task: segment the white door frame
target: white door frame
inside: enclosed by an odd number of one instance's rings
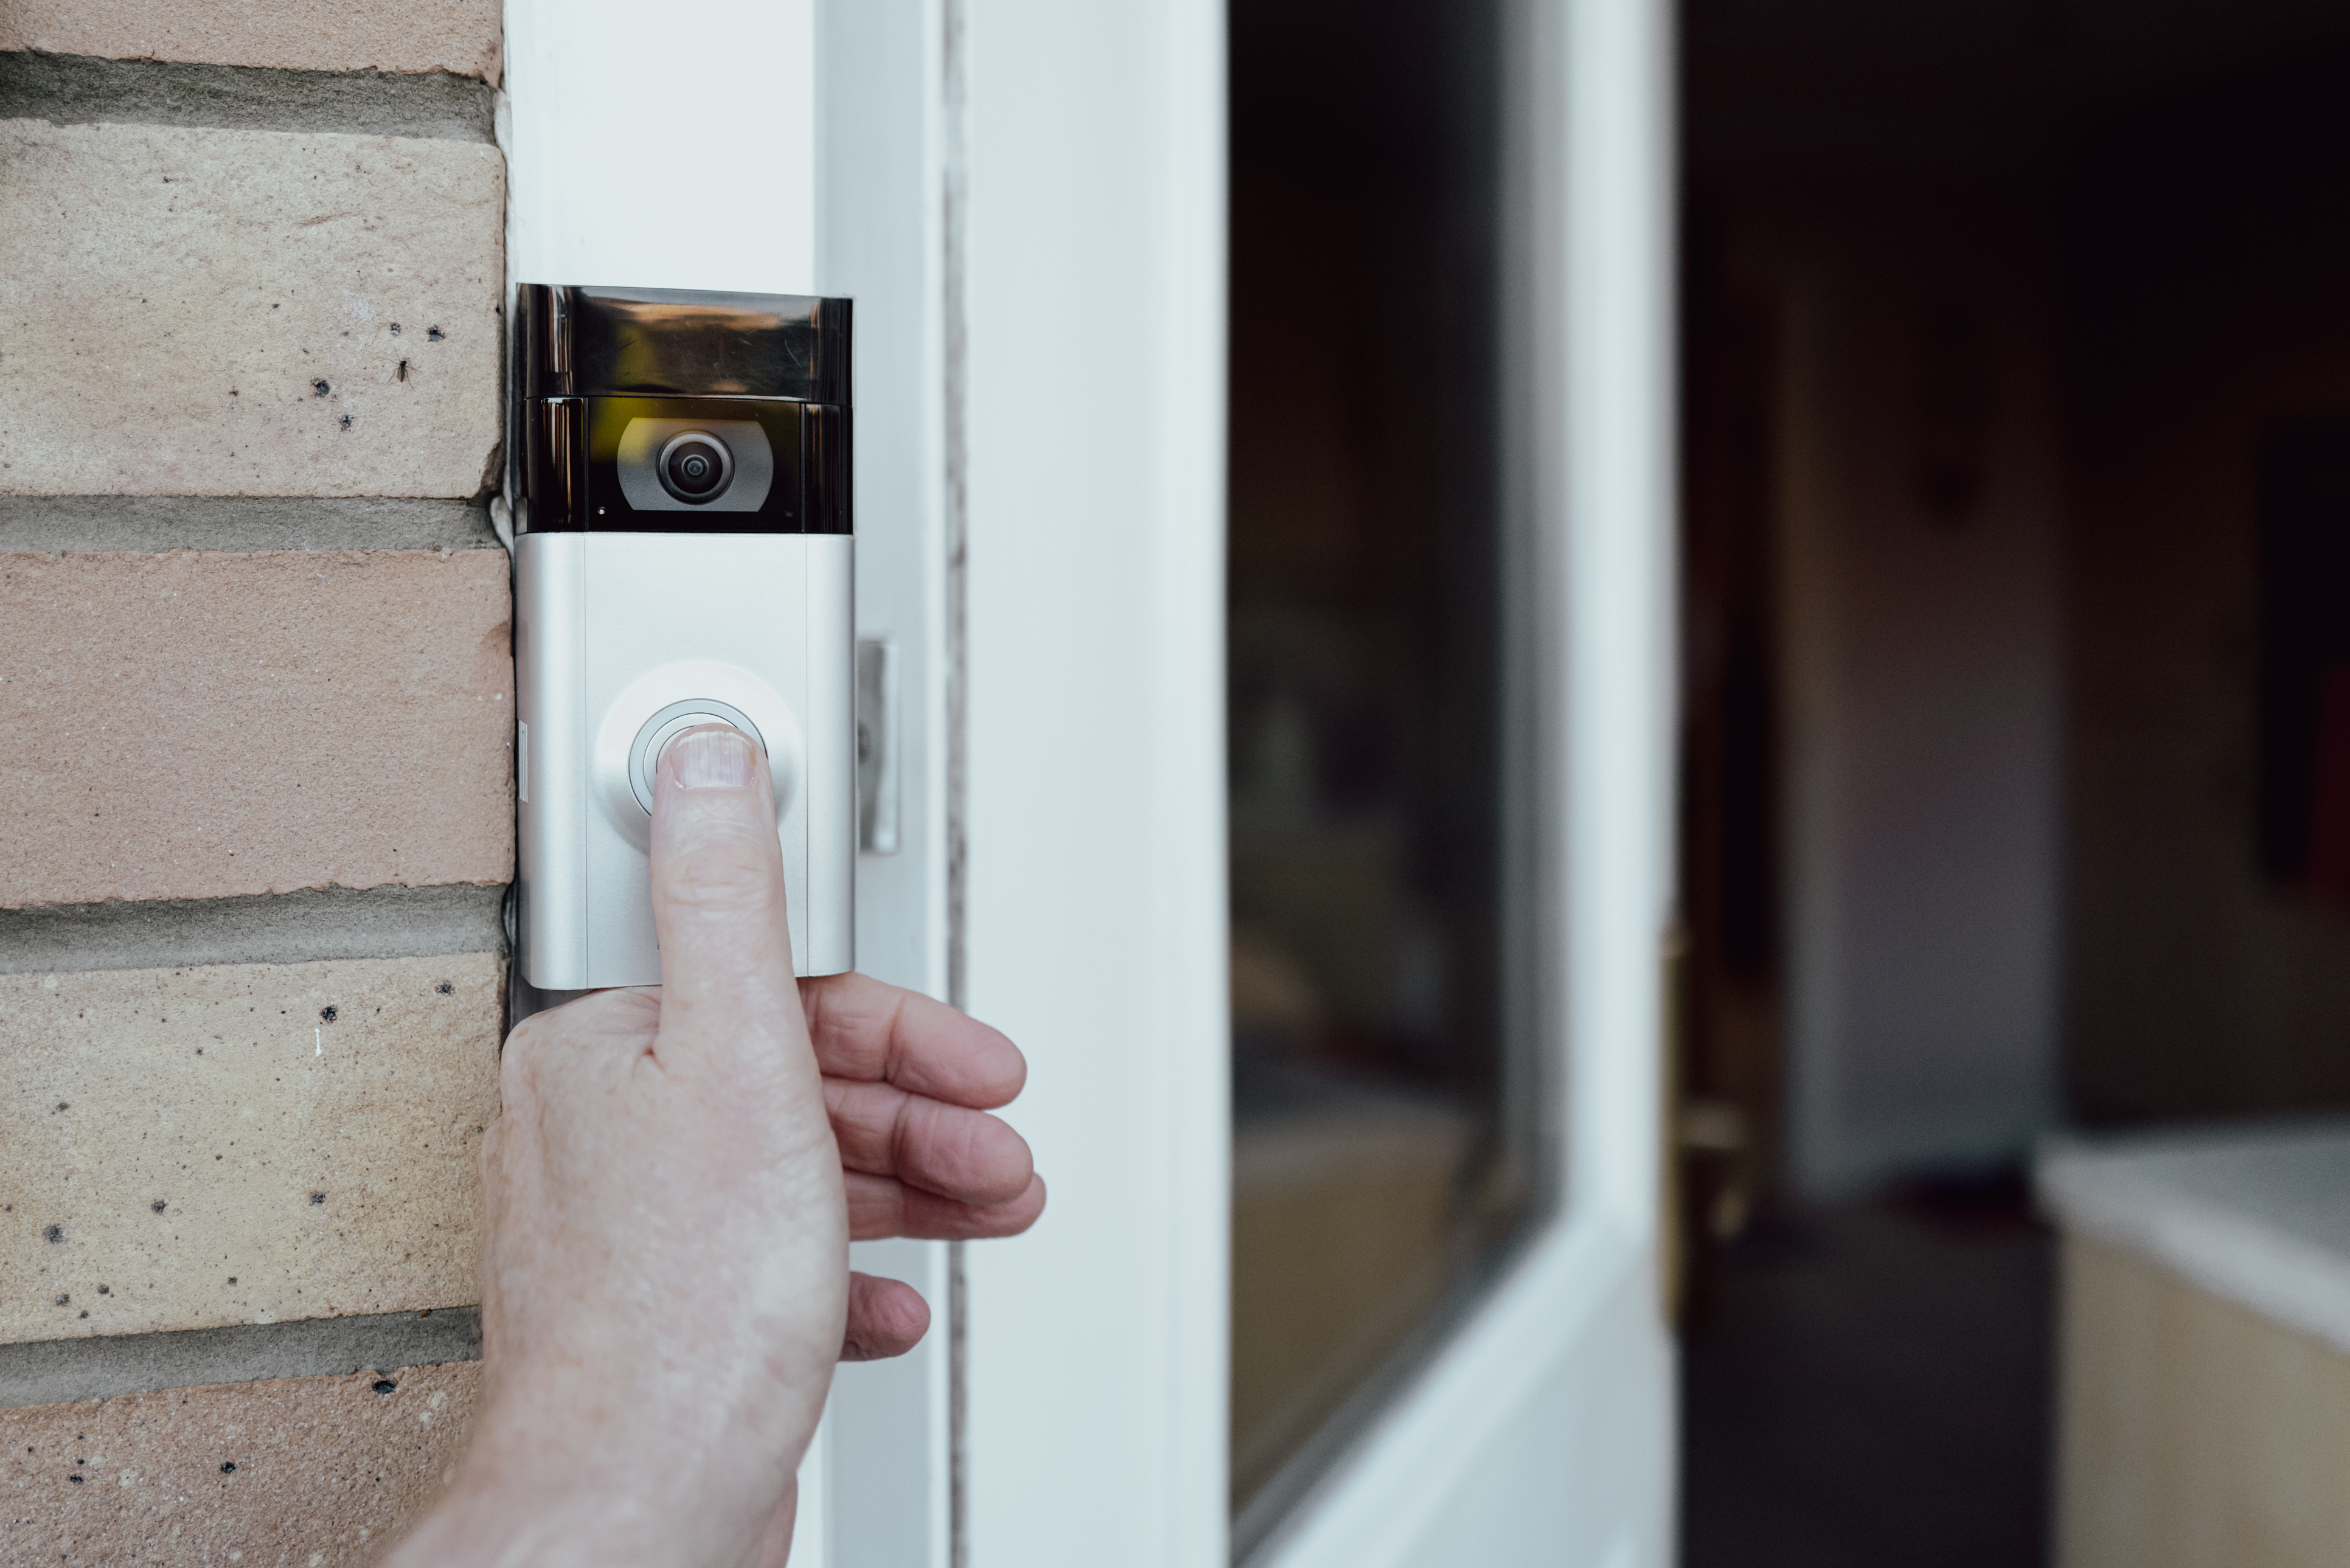
[[[899,644],[902,849],[859,862],[860,967],[962,1002],[1021,1041],[1034,1070],[1012,1118],[1032,1138],[1054,1199],[1031,1236],[962,1249],[960,1291],[943,1245],[860,1247],[859,1264],[911,1278],[934,1303],[934,1334],[904,1362],[844,1370],[810,1481],[800,1562],[860,1568],[1222,1563],[1226,1558],[1229,1137],[1222,667],[1224,69],[1222,0],[691,0],[697,31],[775,67],[770,94],[713,98],[704,76],[640,49],[614,0],[509,0],[511,270],[529,279],[833,291],[857,295],[860,632]],[[1518,504],[1536,538],[1545,792],[1550,1132],[1565,1153],[1566,1198],[1483,1303],[1259,1554],[1272,1564],[1665,1563],[1672,1558],[1672,1355],[1658,1307],[1659,946],[1670,880],[1673,540],[1670,38],[1662,0],[1523,0],[1513,54],[1513,320],[1528,324],[1512,375]],[[674,111],[680,156],[740,144],[763,205],[689,233],[612,229],[613,165],[588,156],[615,124],[637,140]],[[607,78],[628,87],[628,114],[595,90]]]
[[[1222,0],[972,0],[968,6],[969,562],[968,1003],[1030,1053],[1030,1087],[1014,1109],[1053,1192],[1046,1217],[1028,1237],[964,1250],[969,1292],[967,1490],[970,1568],[1215,1563],[1225,1556],[1230,1121],[1223,671],[1224,65]]]
[[[951,696],[962,655],[945,607],[958,587],[951,562],[947,353],[951,279],[944,194],[955,151],[943,0],[816,0],[816,286],[856,298],[856,472],[858,547],[858,636],[888,640],[896,651],[899,706],[887,742],[897,749],[899,847],[892,854],[858,856],[858,968],[941,999],[958,1000],[951,846],[961,826],[951,774],[955,729]],[[951,1250],[942,1243],[896,1241],[854,1245],[852,1266],[912,1282],[932,1306],[932,1330],[912,1354],[897,1360],[840,1368],[826,1422],[823,1557],[806,1539],[795,1548],[795,1568],[941,1568],[955,1560],[955,1285]]]

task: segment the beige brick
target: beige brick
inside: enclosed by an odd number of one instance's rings
[[[494,1116],[503,961],[481,955],[0,976],[0,1341],[42,1340],[459,1305],[474,1303],[481,1201],[475,1161],[482,1131]]]
[[[462,141],[0,120],[0,493],[471,495],[480,491],[497,437],[499,306],[503,291],[503,159],[494,147]]]
[[[374,1373],[181,1389],[92,1402],[0,1410],[0,1562],[239,1565],[243,1568],[348,1568],[379,1561],[433,1504],[460,1459],[479,1393],[479,1364],[460,1364]]]
[[[512,681],[508,564],[503,551],[0,555],[0,907],[279,892],[307,888],[507,882],[512,869]]]
[[[0,5],[0,49],[319,70],[445,71],[498,80],[502,40],[500,0],[406,0],[396,5],[356,6],[326,0],[272,0],[223,5],[218,0],[7,0]]]

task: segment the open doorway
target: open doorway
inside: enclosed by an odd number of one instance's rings
[[[2022,1174],[2035,1141],[2053,1130],[2348,1106],[2350,1098],[2350,15],[2309,2],[1865,6],[1831,0],[1698,0],[1686,11],[1684,250],[1683,1222],[1688,1266],[1685,1542],[1694,1566],[2047,1560],[2053,1254]]]

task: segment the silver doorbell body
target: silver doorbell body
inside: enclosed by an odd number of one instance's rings
[[[524,980],[544,992],[658,983],[661,967],[649,903],[651,783],[666,743],[697,723],[730,722],[764,746],[772,768],[795,971],[807,977],[852,968],[857,805],[848,300],[833,298],[528,285],[518,289],[513,341],[510,483],[515,534],[519,898],[515,929]]]

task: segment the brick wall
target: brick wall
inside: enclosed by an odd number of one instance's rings
[[[0,5],[0,1562],[368,1563],[436,1493],[461,1445],[474,1390],[478,1141],[493,1115],[505,964],[499,909],[512,866],[509,573],[482,505],[497,452],[504,166],[493,137],[500,50],[498,0],[352,8],[318,0],[7,0]]]

